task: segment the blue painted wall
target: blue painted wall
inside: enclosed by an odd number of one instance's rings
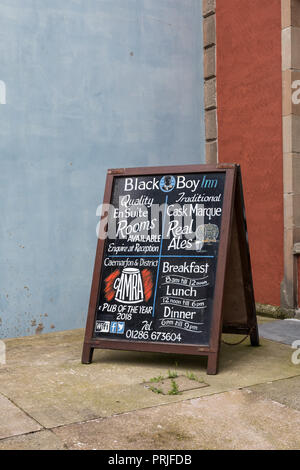
[[[82,327],[85,322],[96,244],[96,208],[102,199],[106,169],[111,167],[204,162],[204,138],[201,0],[0,0],[0,80],[6,84],[6,103],[0,105],[0,337],[10,337]]]

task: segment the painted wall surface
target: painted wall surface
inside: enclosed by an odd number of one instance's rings
[[[266,2],[259,0],[227,0],[217,2],[217,74],[219,158],[220,162],[235,162],[241,164],[245,192],[246,212],[248,223],[250,248],[252,259],[256,301],[267,304],[280,305],[280,284],[283,278],[283,186],[282,153],[282,118],[281,39],[281,0],[270,0]]]
[[[85,323],[96,244],[96,208],[102,199],[106,169],[114,167],[204,162],[204,135],[201,0],[0,0],[0,80],[6,84],[6,104],[0,105],[0,235],[1,239],[0,286],[0,338],[82,327]]]

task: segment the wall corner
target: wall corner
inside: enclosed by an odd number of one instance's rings
[[[218,137],[217,112],[216,63],[216,0],[203,0],[203,33],[204,55],[204,96],[205,118],[206,159],[206,164],[214,164],[218,163]]]
[[[285,308],[297,309],[299,300],[298,284],[299,270],[298,253],[295,253],[295,244],[300,243],[300,51],[299,47],[300,39],[300,0],[281,0],[282,24],[282,118],[283,140],[283,194],[284,216],[284,277],[281,287],[281,306]]]

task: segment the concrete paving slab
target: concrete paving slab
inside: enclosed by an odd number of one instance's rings
[[[47,431],[42,431],[11,438],[0,440],[0,451],[3,450],[67,450],[66,445],[62,442],[60,438],[50,431],[46,430]]]
[[[6,355],[7,362],[5,369],[13,369],[16,367],[49,367],[49,365],[55,366],[61,363],[67,364],[78,363],[78,358],[81,358],[83,336],[84,332],[82,329],[73,330],[25,337],[19,338],[15,338],[4,340],[6,344]],[[0,367],[0,375],[3,368]]]
[[[295,376],[300,375],[300,367],[291,363],[292,349],[285,345],[262,340],[262,346],[258,348],[249,347],[249,340],[238,346],[231,347],[223,345],[221,350],[220,373],[215,376],[206,376],[206,358],[120,351],[95,350],[94,361],[91,365],[82,365],[80,361],[83,336],[83,330],[72,331],[6,341],[7,351],[7,363],[4,370],[0,368],[0,391],[8,397],[46,428],[50,428],[131,411],[163,404],[175,403],[180,401]],[[207,383],[210,387],[188,391],[180,395],[170,396],[158,395],[141,386],[141,383],[159,375],[166,376],[173,368],[180,375],[192,372]],[[235,342],[237,337],[227,336],[226,341]]]
[[[289,379],[276,381],[271,383],[260,384],[255,386],[251,387],[251,390],[256,393],[260,396],[276,401],[289,407],[300,411],[300,377],[295,377]],[[300,447],[300,435],[299,437],[299,449]]]
[[[285,344],[290,345],[295,341],[300,341],[300,320],[289,319],[287,320],[279,320],[262,324],[259,325],[259,333],[263,338],[278,342]]]
[[[169,395],[176,394],[176,390],[178,390],[178,394],[188,391],[205,387],[210,386],[202,381],[197,380],[196,376],[193,375],[193,378],[191,379],[187,376],[174,374],[174,377],[161,377],[157,377],[153,378],[151,382],[145,382],[141,385],[149,389],[155,393],[161,393],[165,395]]]
[[[299,437],[296,431],[300,426],[300,412],[290,409],[275,402],[261,398],[250,391],[233,391],[214,396],[210,396],[178,403],[175,407],[171,405],[161,406],[150,409],[136,411],[105,419],[100,419],[87,423],[65,426],[54,430],[55,434],[71,449],[106,449],[110,450],[129,449],[173,450],[194,449],[265,449],[269,450],[282,449],[299,449]]]
[[[29,417],[9,400],[7,398],[0,394],[0,439],[23,434],[39,430],[41,426]]]

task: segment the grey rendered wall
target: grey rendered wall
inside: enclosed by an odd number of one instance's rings
[[[85,322],[96,243],[96,208],[102,199],[106,169],[111,167],[204,162],[204,133],[202,47],[202,5],[200,0],[0,0],[0,79],[1,83],[0,122],[0,338],[82,327]],[[6,105],[2,97],[6,87]]]

